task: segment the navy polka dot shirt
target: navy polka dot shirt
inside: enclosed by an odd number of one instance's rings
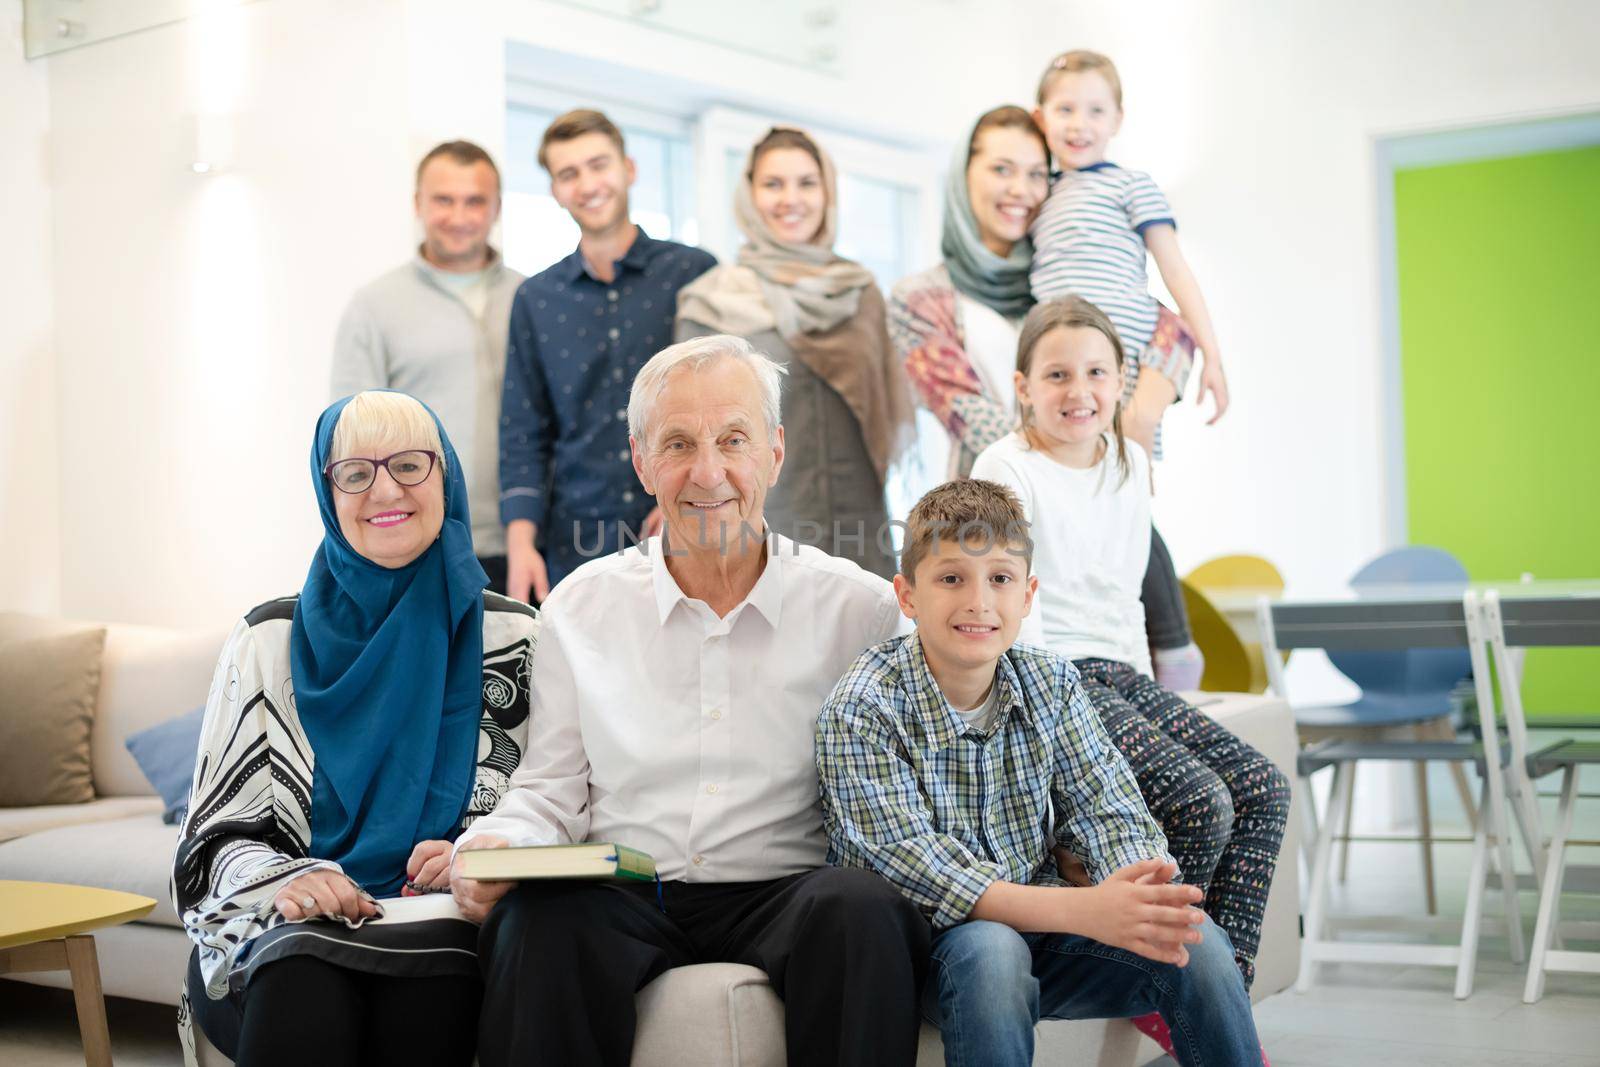
[[[512,306],[502,401],[500,443],[501,520],[527,519],[536,523],[552,584],[585,560],[620,548],[618,522],[636,531],[655,504],[638,483],[630,461],[626,415],[629,390],[636,372],[654,354],[672,343],[678,291],[717,263],[710,253],[674,242],[653,240],[641,228],[608,284],[592,276],[579,250],[521,284]]]

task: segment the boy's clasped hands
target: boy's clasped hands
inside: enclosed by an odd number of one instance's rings
[[[1160,962],[1183,966],[1189,962],[1187,945],[1201,942],[1202,934],[1196,927],[1204,922],[1205,915],[1196,905],[1204,898],[1200,888],[1171,882],[1177,873],[1177,864],[1160,859],[1147,859],[1116,870],[1097,886],[1074,891],[1064,912],[1061,932],[1076,933]]]
[[[1073,908],[1080,913],[1076,926],[1063,932],[1079,933],[1156,960],[1183,966],[1187,961],[1187,950],[1182,946],[1202,941],[1201,932],[1190,928],[1203,922],[1204,915],[1196,906],[1204,896],[1197,887],[1171,883],[1177,872],[1176,864],[1158,859],[1149,859],[1125,866],[1112,874],[1096,888],[1083,860],[1067,848],[1057,846],[1053,851],[1059,874],[1071,887],[1103,890],[1093,902],[1083,893],[1073,898]],[[1099,913],[1097,918],[1085,919],[1083,912]],[[1084,926],[1087,921],[1097,928]]]

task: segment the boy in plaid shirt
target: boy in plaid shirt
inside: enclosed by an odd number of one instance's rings
[[[949,482],[926,494],[910,514],[895,592],[917,632],[868,648],[835,687],[818,720],[816,752],[831,864],[876,870],[919,907],[935,927],[933,963],[924,993],[924,1015],[942,1029],[947,1064],[1032,1064],[1034,1025],[1040,1018],[1135,1017],[1158,1011],[1170,1028],[1174,1055],[1181,1064],[1261,1064],[1249,1000],[1226,935],[1196,908],[1200,890],[1172,882],[1178,871],[1128,769],[1081,690],[1072,663],[1043,649],[1013,643],[1037,587],[1022,509],[1011,491],[992,482]],[[1058,872],[1056,846],[1082,858],[1088,885],[1070,887]]]

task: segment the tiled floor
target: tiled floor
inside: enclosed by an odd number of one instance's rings
[[[1258,1005],[1255,1018],[1274,1067],[1383,1067],[1397,1065],[1453,1067],[1600,1067],[1600,975],[1550,975],[1545,996],[1536,1006],[1520,1002],[1525,968],[1511,963],[1498,911],[1498,898],[1491,895],[1473,996],[1463,1002],[1452,999],[1453,972],[1443,968],[1325,965],[1310,994],[1281,993]],[[0,980],[0,1065],[7,1067],[65,1067],[82,1063],[70,994]],[[1333,895],[1333,913],[1366,916],[1422,911],[1416,845],[1360,842],[1352,848],[1350,881]],[[173,1067],[181,1063],[171,1007],[116,1000],[108,1005],[115,1057],[119,1067]],[[1468,846],[1443,844],[1435,848],[1441,914],[1461,914]],[[1438,834],[1460,833],[1465,828],[1447,778],[1439,774],[1431,790]],[[1574,838],[1600,839],[1600,800],[1582,801]],[[1600,921],[1600,897],[1568,895],[1565,908],[1568,918]],[[1521,894],[1525,930],[1531,934],[1537,902],[1533,893]],[[1577,861],[1600,864],[1600,847],[1578,851]],[[1588,793],[1600,792],[1600,777],[1586,779]]]
[[[1461,1002],[1453,999],[1453,969],[1342,964],[1319,966],[1317,983],[1309,994],[1281,993],[1257,1005],[1257,1025],[1275,1067],[1329,1067],[1341,1065],[1435,1064],[1465,1067],[1480,1065],[1600,1065],[1600,975],[1549,974],[1544,997],[1534,1006],[1521,1003],[1526,967],[1511,963],[1498,892],[1488,893],[1473,996]],[[1370,916],[1423,913],[1419,851],[1415,843],[1369,842],[1352,845],[1348,884],[1335,887],[1329,903],[1333,915]],[[1439,844],[1434,851],[1440,915],[1461,916],[1470,846],[1465,844]],[[1452,784],[1443,772],[1431,776],[1430,800],[1437,835],[1464,835],[1469,832]],[[1580,800],[1573,839],[1600,840],[1600,799]],[[1563,897],[1563,919],[1600,921],[1600,896],[1568,894]],[[1532,891],[1520,893],[1524,932],[1531,939],[1538,898]],[[1600,864],[1600,847],[1572,849],[1570,863]],[[1541,799],[1541,816],[1547,832],[1554,820],[1554,799]],[[1593,768],[1584,779],[1586,793],[1600,793],[1600,777]],[[1600,949],[1600,945],[1573,941],[1568,947]],[[1553,778],[1541,784],[1546,791],[1554,790]]]

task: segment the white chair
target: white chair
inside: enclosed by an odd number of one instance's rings
[[[1303,780],[1326,766],[1334,769],[1333,792],[1323,824],[1316,829],[1297,992],[1306,992],[1314,982],[1316,964],[1335,961],[1455,967],[1455,997],[1469,997],[1473,984],[1490,850],[1494,850],[1512,955],[1520,963],[1523,958],[1523,940],[1506,821],[1505,762],[1510,752],[1501,745],[1459,741],[1394,741],[1328,741],[1303,751],[1298,766]],[[1329,934],[1328,904],[1334,840],[1345,833],[1356,763],[1366,760],[1473,762],[1482,780],[1482,796],[1473,839],[1467,895],[1458,944],[1451,945],[1339,940]],[[1467,590],[1457,600],[1450,597],[1340,600],[1320,603],[1262,602],[1259,611],[1265,658],[1276,694],[1287,697],[1279,651],[1301,647],[1360,651],[1392,648],[1467,647],[1470,651],[1484,739],[1499,740],[1477,593]]]
[[[1542,995],[1546,971],[1556,971],[1600,974],[1600,951],[1575,951],[1552,946],[1560,923],[1560,896],[1566,873],[1566,848],[1571,833],[1578,792],[1580,771],[1583,766],[1600,766],[1600,742],[1579,742],[1568,740],[1557,743],[1529,758],[1528,769],[1533,780],[1560,769],[1563,774],[1559,808],[1549,846],[1523,999],[1527,1003],[1535,1003]]]
[[[1561,945],[1560,897],[1571,870],[1567,864],[1567,846],[1572,830],[1582,767],[1600,765],[1600,742],[1560,741],[1538,752],[1528,753],[1527,722],[1520,695],[1520,651],[1527,647],[1600,647],[1600,595],[1565,596],[1558,592],[1544,594],[1532,589],[1526,582],[1503,601],[1497,590],[1486,590],[1481,603],[1482,625],[1499,680],[1500,704],[1513,757],[1507,774],[1510,808],[1527,840],[1541,894],[1523,999],[1532,1004],[1542,996],[1546,971],[1600,973],[1600,951],[1569,951]],[[1560,799],[1552,835],[1546,850],[1541,835],[1535,781],[1558,771],[1562,773]]]

